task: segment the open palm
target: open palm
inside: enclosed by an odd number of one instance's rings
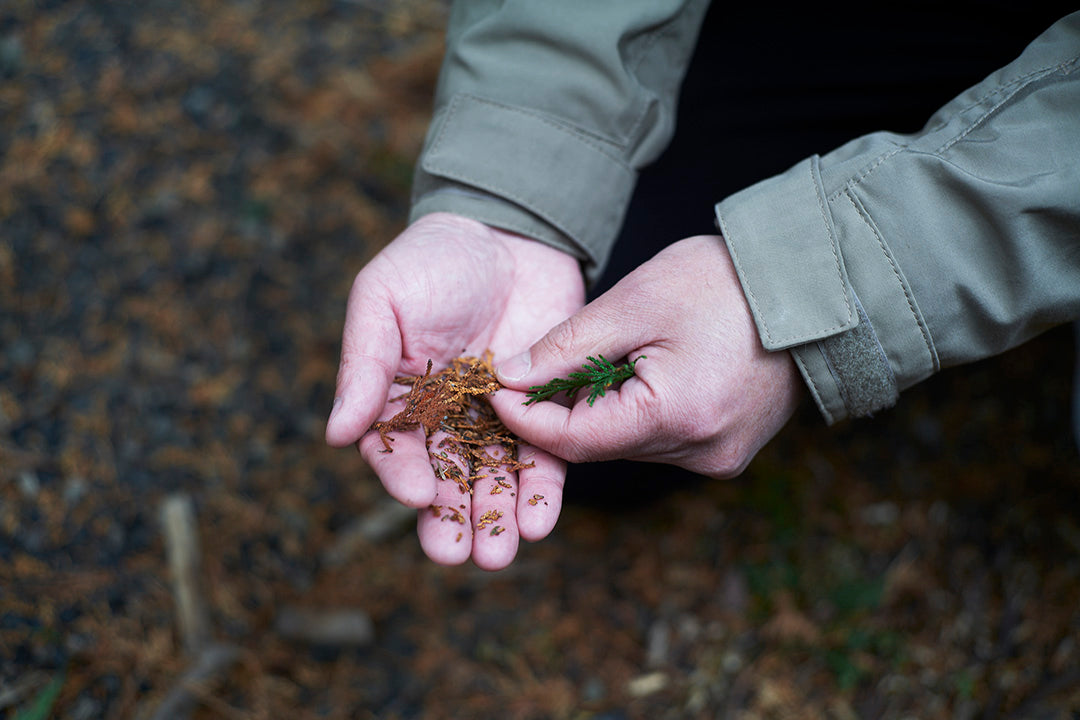
[[[395,433],[394,452],[386,453],[378,433],[369,431],[372,421],[389,418],[402,408],[389,400],[403,391],[391,385],[395,375],[420,375],[431,359],[436,371],[460,355],[479,355],[489,348],[497,361],[524,350],[584,304],[584,284],[577,261],[558,249],[457,216],[433,213],[412,224],[358,273],[348,300],[334,410],[326,431],[327,442],[340,447],[355,443],[391,495],[408,506],[419,508],[418,532],[423,549],[436,563],[457,564],[471,557],[483,569],[498,569],[511,563],[521,537],[536,541],[551,532],[560,511],[565,462],[529,445],[520,448],[520,459],[534,467],[504,475],[511,488],[493,495],[494,477],[477,479],[472,496],[461,492],[455,482],[438,479],[431,465],[421,430]],[[480,518],[491,511],[499,512],[501,533],[473,532]],[[462,525],[427,510],[432,504],[458,510],[465,521]],[[529,504],[536,495],[544,500]]]

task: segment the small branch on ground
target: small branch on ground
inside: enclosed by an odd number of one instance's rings
[[[180,638],[185,651],[192,656],[197,655],[211,638],[210,622],[200,589],[199,577],[201,565],[201,555],[193,503],[189,496],[178,494],[167,497],[162,504],[161,514],[167,557],[173,582]]]
[[[208,684],[224,675],[240,657],[240,650],[232,645],[215,643],[204,646],[195,661],[180,678],[148,720],[181,720],[190,716],[200,703]]]

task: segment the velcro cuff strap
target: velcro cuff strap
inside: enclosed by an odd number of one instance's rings
[[[855,328],[824,340],[820,344],[821,350],[835,379],[846,409],[846,414],[852,417],[861,417],[870,415],[895,404],[899,394],[896,378],[886,355],[878,340],[870,321],[856,298],[859,323]]]
[[[859,322],[848,288],[849,284],[820,178],[817,156],[812,156],[782,174],[756,184],[727,198],[715,207],[718,226],[726,241],[765,348],[774,351],[822,339],[854,327]]]
[[[526,109],[504,105],[466,94],[455,95],[441,118],[441,125],[420,162],[425,172],[472,186],[519,204],[581,244],[594,262],[607,256],[606,249],[617,232],[636,180],[636,172],[619,157],[619,147],[548,116]]]

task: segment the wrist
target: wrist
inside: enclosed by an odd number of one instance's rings
[[[451,186],[442,186],[415,197],[410,213],[410,220],[415,222],[430,214],[451,214],[472,219],[493,228],[535,240],[573,256],[594,280],[598,269],[580,243],[543,219],[518,205],[498,197],[470,189]]]
[[[564,276],[573,275],[584,279],[584,270],[578,257],[562,248],[515,231],[491,225],[468,216],[452,212],[440,211],[420,216],[411,225],[426,232],[441,232],[489,239],[505,247],[515,255],[518,261],[517,265],[531,275],[541,271],[547,275],[554,274]]]

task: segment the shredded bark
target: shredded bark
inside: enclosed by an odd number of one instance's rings
[[[396,384],[411,385],[411,390],[393,401],[404,401],[405,407],[390,419],[373,423],[370,429],[378,431],[386,452],[392,452],[393,432],[423,429],[432,466],[439,478],[456,481],[461,491],[471,494],[475,481],[486,476],[485,470],[511,472],[533,466],[518,460],[518,438],[509,431],[497,416],[486,397],[503,386],[495,376],[490,350],[481,357],[462,356],[452,360],[449,366],[432,375],[433,362],[429,360],[424,374],[420,376],[400,376],[395,379]]]

